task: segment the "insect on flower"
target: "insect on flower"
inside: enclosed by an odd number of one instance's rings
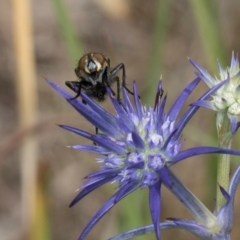
[[[147,107],[142,105],[138,97],[138,93],[136,83],[133,84],[134,104],[132,104],[125,88],[122,88],[123,101],[120,102],[112,96],[110,88],[106,87],[107,92],[114,107],[116,114],[112,115],[96,103],[85,93],[81,91],[81,96],[84,100],[86,104],[77,99],[70,100],[71,95],[49,80],[48,83],[60,94],[83,116],[91,123],[103,133],[99,134],[92,134],[80,129],[64,125],[59,125],[64,129],[79,135],[96,143],[96,146],[88,145],[78,145],[70,146],[74,149],[83,150],[101,155],[96,159],[101,165],[98,171],[89,174],[85,177],[87,181],[79,188],[80,191],[71,203],[70,208],[94,190],[107,183],[118,182],[118,186],[116,191],[100,208],[88,223],[80,235],[79,240],[84,240],[91,230],[104,215],[122,199],[139,188],[149,188],[149,207],[156,237],[157,240],[160,240],[160,229],[159,229],[161,210],[161,186],[163,185],[170,189],[176,189],[176,180],[174,183],[170,168],[173,165],[190,157],[198,155],[218,153],[225,154],[240,155],[240,151],[208,146],[196,147],[184,150],[181,149],[183,143],[181,139],[182,131],[191,118],[199,108],[198,106],[190,106],[180,119],[178,116],[180,111],[188,98],[200,81],[200,78],[196,78],[185,88],[168,111],[165,110],[167,95],[162,100],[162,82],[158,84],[154,107]],[[206,100],[210,95],[218,90],[225,82],[223,81],[204,94],[199,100]],[[179,199],[183,199],[182,191],[178,191]],[[199,207],[196,212],[199,216]],[[203,220],[205,220],[205,214],[203,214]]]
[[[129,93],[133,95],[133,94],[126,86],[126,74],[125,67],[123,63],[118,64],[117,66],[111,69],[110,66],[110,59],[102,54],[100,53],[91,52],[86,54],[81,57],[76,68],[75,67],[75,72],[80,81],[66,81],[65,84],[72,90],[78,94],[71,100],[78,98],[80,95],[82,90],[90,97],[100,102],[105,100],[107,93],[106,87],[109,87],[111,90],[113,95],[116,95],[118,101],[120,101],[120,93],[121,87],[124,87]],[[116,82],[117,84],[117,94],[112,90],[110,86]],[[117,77],[117,73],[122,69],[122,78]]]

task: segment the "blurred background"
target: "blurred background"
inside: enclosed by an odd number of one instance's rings
[[[195,78],[195,70],[188,61],[188,57],[196,61],[213,75],[217,75],[217,59],[225,66],[229,65],[232,52],[240,53],[240,2],[236,0],[229,1],[209,0],[149,1],[131,0],[31,0],[0,0],[0,187],[1,191],[0,204],[0,238],[4,240],[56,240],[77,239],[84,227],[96,211],[115,191],[113,186],[108,185],[96,190],[71,209],[67,207],[76,194],[75,190],[84,182],[83,177],[98,168],[94,154],[89,154],[64,147],[72,144],[91,143],[60,128],[55,124],[65,124],[83,129],[94,133],[94,127],[78,114],[55,92],[45,82],[46,77],[66,89],[64,81],[77,80],[74,72],[78,59],[85,53],[93,51],[101,52],[110,58],[112,67],[124,62],[127,73],[127,82],[130,90],[134,79],[136,80],[143,104],[153,104],[157,81],[162,76],[164,89],[168,96],[168,109],[186,84]],[[148,191],[144,188],[127,197],[116,206],[96,225],[87,238],[103,240],[120,232],[151,223],[148,206]],[[173,170],[177,176],[213,211],[216,187],[215,180],[216,156],[207,156],[187,160],[174,166]],[[184,132],[185,148],[203,145],[216,145],[215,116],[213,112],[201,109],[192,119]],[[163,188],[162,220],[168,217],[192,218],[185,209],[167,189]],[[163,230],[162,239],[177,240],[196,239],[188,232],[176,230]],[[235,225],[232,232],[232,239],[240,239],[240,230],[236,223],[240,221],[239,192],[235,210]],[[187,103],[194,101],[208,89],[202,82]],[[101,105],[112,111],[109,99]],[[154,235],[150,235],[138,239],[154,239]],[[239,149],[237,135],[233,146]],[[234,159],[232,167],[233,171],[238,160]]]

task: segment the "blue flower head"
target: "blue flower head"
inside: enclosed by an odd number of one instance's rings
[[[71,148],[97,153],[102,156],[96,160],[101,163],[99,170],[86,176],[87,182],[82,185],[79,193],[69,206],[71,207],[92,191],[108,182],[118,182],[118,187],[116,193],[109,199],[103,205],[92,218],[83,231],[78,240],[83,240],[90,231],[95,225],[104,215],[109,210],[118,202],[123,198],[138,188],[149,188],[149,201],[150,211],[155,230],[156,237],[160,240],[159,220],[161,201],[161,195],[160,191],[162,183],[171,189],[172,185],[172,181],[170,176],[169,167],[177,162],[195,155],[203,154],[207,153],[228,152],[218,148],[202,147],[180,151],[182,145],[181,136],[182,130],[189,120],[199,107],[197,106],[191,106],[186,112],[181,119],[177,119],[180,111],[187,98],[200,81],[197,77],[183,91],[166,114],[165,107],[167,97],[161,98],[162,86],[161,81],[158,86],[154,107],[150,107],[142,106],[139,99],[136,84],[133,84],[133,88],[134,106],[130,101],[127,92],[123,87],[122,91],[123,101],[119,102],[111,95],[111,91],[108,88],[108,93],[115,109],[116,115],[110,114],[82,92],[81,95],[85,103],[77,99],[71,100],[72,96],[48,79],[48,83],[68,101],[78,112],[102,132],[98,134],[92,134],[82,130],[69,126],[61,125],[61,127],[67,130],[91,140],[91,145],[76,145]],[[204,100],[211,94],[222,86],[221,83],[208,91],[200,100]]]

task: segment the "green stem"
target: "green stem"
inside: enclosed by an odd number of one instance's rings
[[[219,147],[224,148],[226,148],[231,149],[232,137],[230,129],[231,129],[231,125],[227,115],[226,112],[222,113],[223,112],[218,112],[217,114],[216,121],[219,143]],[[226,190],[228,190],[230,178],[229,179],[230,169],[230,155],[222,154],[218,161],[217,174],[217,183]],[[218,186],[217,188],[216,201],[216,206],[217,214],[221,208],[225,203],[225,199],[220,190]]]

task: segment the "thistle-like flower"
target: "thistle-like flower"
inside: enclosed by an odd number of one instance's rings
[[[217,91],[212,95],[212,101],[202,100],[194,103],[194,105],[199,106],[205,107],[221,113],[226,113],[231,123],[231,130],[232,134],[235,133],[238,127],[237,121],[240,114],[240,73],[239,60],[232,53],[231,66],[223,69],[220,63],[218,63],[219,71],[219,77],[213,77],[205,70],[194,61],[190,59],[190,61],[197,69],[200,73],[197,73],[198,77],[202,79],[208,86],[210,88],[214,87],[222,81],[227,80],[226,84]]]
[[[55,84],[50,81],[47,82],[59,93],[84,117],[102,132],[98,134],[91,134],[85,131],[69,126],[61,125],[62,128],[91,140],[96,145],[78,145],[72,146],[72,148],[97,153],[103,157],[96,159],[100,164],[100,170],[86,176],[87,182],[81,186],[80,192],[69,206],[71,207],[92,191],[108,182],[118,182],[118,191],[100,208],[87,225],[78,239],[83,240],[90,231],[95,225],[105,214],[109,210],[118,202],[123,198],[138,188],[143,188],[147,187],[149,190],[149,201],[150,211],[157,239],[160,239],[159,220],[161,205],[161,185],[163,184],[170,189],[172,188],[172,180],[170,176],[169,167],[174,164],[189,157],[201,154],[212,153],[223,153],[236,154],[231,150],[212,147],[199,147],[180,151],[183,142],[181,140],[181,133],[184,127],[199,107],[197,106],[191,106],[181,118],[177,119],[180,111],[187,98],[201,80],[197,78],[184,89],[168,112],[165,114],[165,106],[167,97],[161,98],[161,82],[159,83],[154,107],[146,107],[141,105],[138,95],[136,84],[133,85],[134,101],[134,107],[130,101],[127,92],[123,87],[122,92],[123,100],[120,104],[111,94],[111,92],[108,88],[108,93],[116,112],[115,116],[110,114],[82,92],[81,95],[85,103],[77,99],[72,100],[72,96]],[[204,100],[225,83],[220,83],[202,96],[199,100]]]

